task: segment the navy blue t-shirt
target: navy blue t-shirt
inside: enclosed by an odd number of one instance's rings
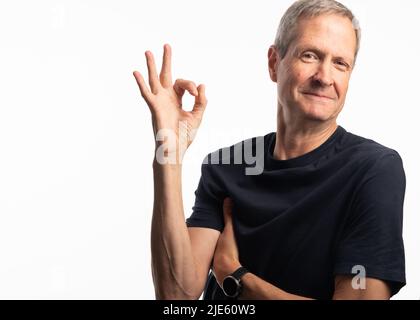
[[[265,148],[260,158],[261,174],[246,174],[245,169],[251,165],[237,160],[238,149],[243,155],[247,142],[252,144],[255,153],[257,137],[209,155],[203,165],[192,214],[187,220],[187,227],[204,227],[223,231],[223,198],[230,197],[233,201],[233,225],[241,264],[254,274],[289,293],[317,299],[331,299],[334,292],[334,277],[339,274],[362,275],[383,280],[389,284],[393,296],[405,285],[405,263],[402,233],[403,207],[406,181],[402,161],[397,152],[374,141],[352,134],[339,125],[334,133],[319,147],[301,156],[286,160],[278,160],[273,157],[276,136],[274,131],[260,138]],[[205,292],[205,299],[223,299],[223,293],[210,273]],[[215,164],[209,158],[223,153],[223,163]]]

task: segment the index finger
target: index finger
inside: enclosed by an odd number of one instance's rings
[[[171,48],[169,44],[165,44],[164,47],[164,51],[163,55],[162,66],[160,76],[160,81],[162,86],[164,87],[168,87],[172,86],[171,65],[171,54],[172,56]]]

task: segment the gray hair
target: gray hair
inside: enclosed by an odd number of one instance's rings
[[[282,58],[286,55],[288,49],[291,43],[296,37],[296,28],[299,18],[304,17],[316,17],[325,14],[337,14],[349,18],[352,23],[356,33],[356,50],[354,60],[356,60],[360,45],[361,33],[358,21],[351,11],[345,5],[333,0],[298,0],[290,6],[281,19],[276,35],[274,44],[279,53]]]

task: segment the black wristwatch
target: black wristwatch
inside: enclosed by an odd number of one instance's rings
[[[222,289],[225,295],[229,298],[237,298],[240,294],[242,290],[242,283],[241,279],[243,275],[250,271],[247,270],[247,269],[241,266],[234,272],[226,277],[225,278],[222,283]]]

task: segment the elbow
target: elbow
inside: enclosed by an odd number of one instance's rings
[[[174,283],[167,283],[169,282],[161,283],[155,283],[155,294],[156,300],[198,300],[202,293],[204,288],[193,287],[189,288],[184,288]]]
[[[181,294],[166,294],[160,295],[156,294],[156,300],[198,300],[200,296],[201,295],[194,295],[196,296]]]
[[[181,281],[175,278],[170,271],[168,273],[173,277],[167,275],[163,276],[157,276],[160,274],[154,269],[152,269],[152,273],[156,300],[198,300],[203,292],[205,283],[203,283],[195,278],[187,279],[187,281]]]
[[[191,292],[186,292],[184,291],[171,288],[166,288],[166,290],[155,290],[156,301],[157,300],[198,300],[200,297],[202,292],[199,293],[195,292],[189,293]]]

